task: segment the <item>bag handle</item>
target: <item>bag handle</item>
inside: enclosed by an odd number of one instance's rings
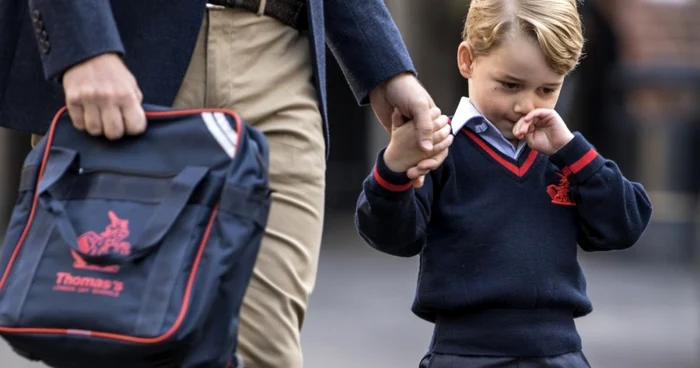
[[[98,265],[109,265],[122,264],[136,260],[148,254],[160,241],[173,225],[188,202],[197,185],[207,176],[209,169],[205,167],[187,167],[172,179],[164,201],[157,207],[141,233],[132,245],[128,255],[121,255],[110,253],[96,255],[87,253],[78,247],[76,231],[71,223],[63,204],[50,195],[51,189],[56,185],[78,158],[78,152],[69,149],[52,147],[51,154],[38,188],[39,203],[53,215],[59,233],[65,242],[87,262]]]

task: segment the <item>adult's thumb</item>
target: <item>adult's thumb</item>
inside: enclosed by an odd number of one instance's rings
[[[399,128],[404,122],[403,116],[398,108],[394,108],[394,109],[391,115],[391,124],[392,130]]]
[[[432,139],[433,133],[433,126],[432,109],[424,109],[413,114],[417,132],[417,136],[420,145],[423,149],[427,151],[431,151],[433,147],[433,143]],[[439,110],[437,114],[439,117]]]

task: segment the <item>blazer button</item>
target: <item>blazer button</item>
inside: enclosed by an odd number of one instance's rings
[[[32,18],[35,23],[39,21],[41,18],[41,14],[39,10],[33,10],[32,13]]]
[[[45,27],[43,21],[39,20],[35,22],[34,23],[34,30],[38,37],[39,36],[40,36],[43,31],[45,31]]]
[[[49,53],[50,49],[50,43],[48,40],[42,39],[39,43],[39,49],[42,53],[47,54]]]

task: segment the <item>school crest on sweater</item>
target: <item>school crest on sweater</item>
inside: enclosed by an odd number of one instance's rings
[[[552,204],[571,206],[576,206],[575,202],[572,200],[569,189],[570,185],[569,181],[567,176],[561,173],[557,172],[556,174],[560,177],[560,181],[557,183],[548,185],[546,190],[552,200]]]

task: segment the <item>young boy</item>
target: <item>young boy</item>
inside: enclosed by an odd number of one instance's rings
[[[432,344],[420,367],[440,368],[475,367],[588,367],[574,319],[592,312],[583,273],[577,261],[577,245],[586,251],[607,251],[627,248],[636,243],[650,220],[652,206],[642,186],[626,180],[614,162],[605,159],[579,134],[573,134],[554,109],[565,77],[575,66],[581,54],[583,37],[575,0],[472,0],[465,26],[464,41],[458,47],[458,71],[469,81],[470,99],[463,97],[451,121],[454,138],[447,155],[435,157],[443,164],[428,175],[422,188],[413,189],[404,171],[423,159],[410,132],[412,124],[405,124],[393,131],[389,146],[379,154],[374,172],[365,180],[356,211],[356,225],[362,237],[376,250],[406,258],[421,254],[417,292],[412,309],[416,315],[435,324]]]

